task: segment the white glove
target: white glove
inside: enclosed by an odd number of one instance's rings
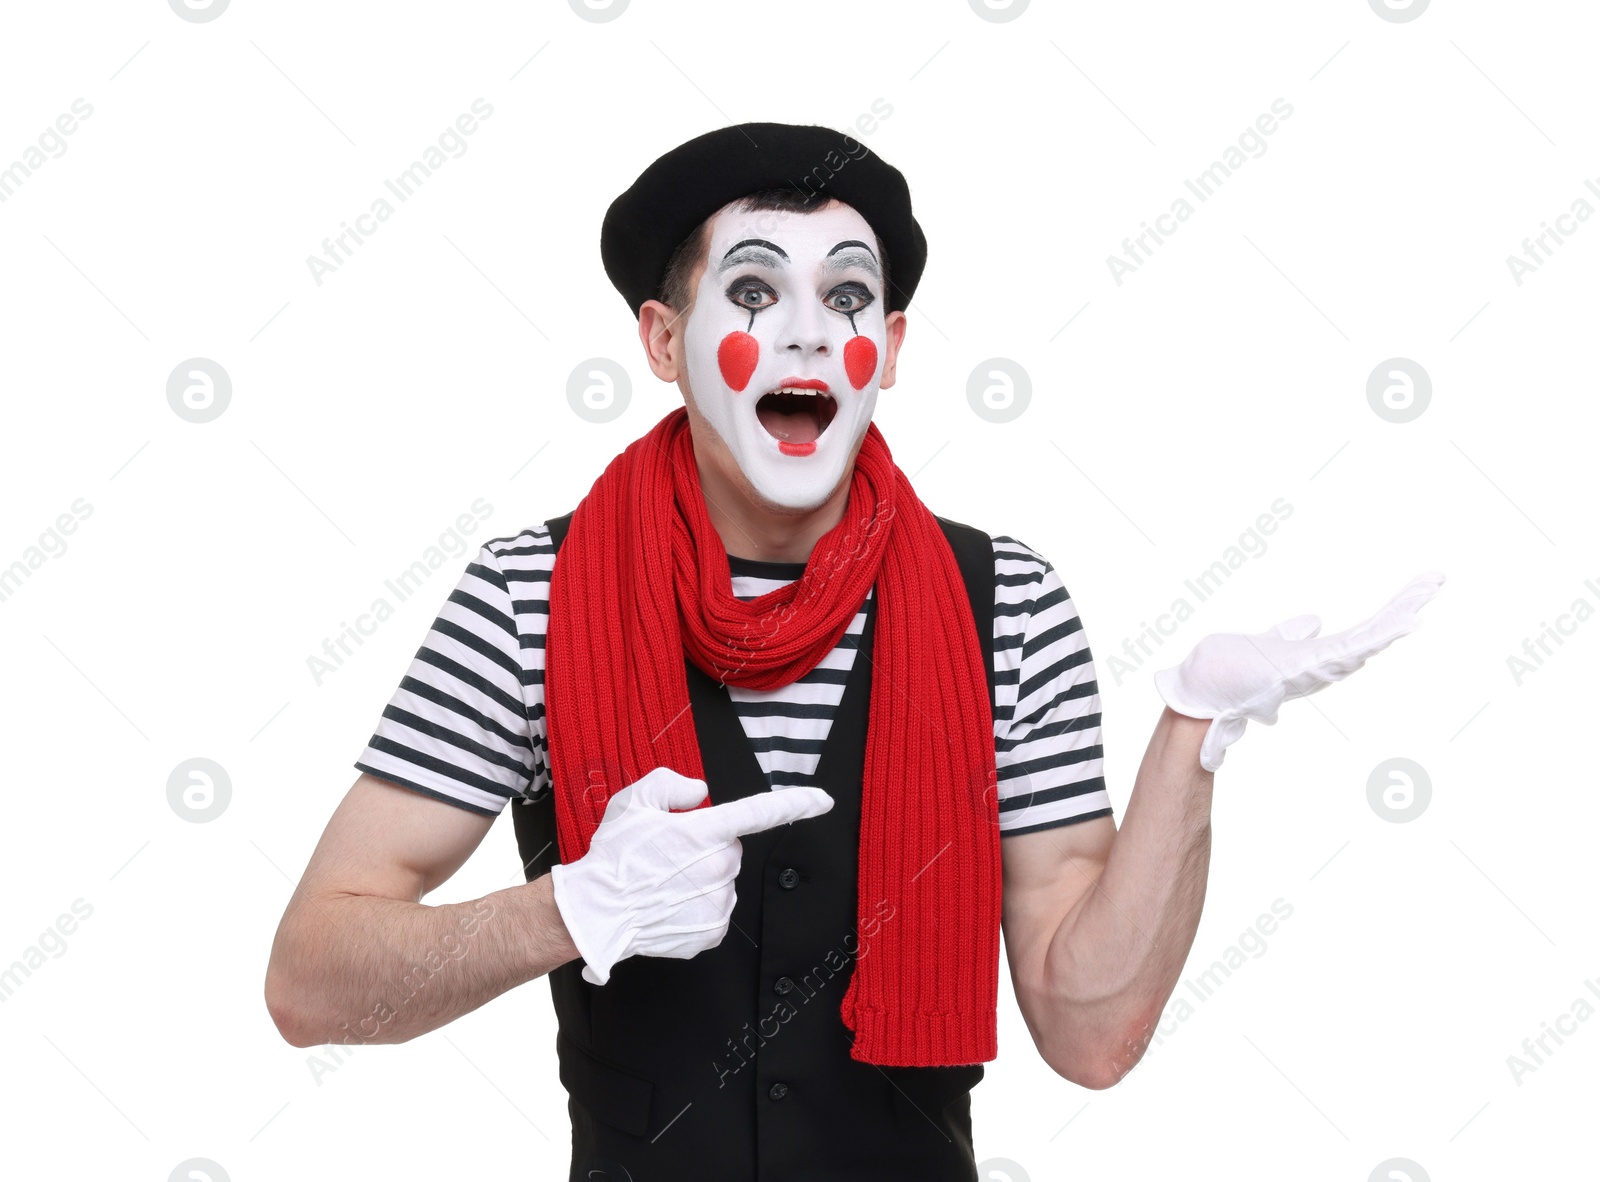
[[[1204,637],[1179,665],[1158,671],[1153,678],[1157,692],[1173,711],[1190,717],[1213,720],[1201,745],[1200,762],[1205,770],[1214,772],[1222,763],[1225,748],[1242,736],[1248,719],[1274,725],[1280,704],[1288,699],[1309,696],[1361,667],[1367,658],[1420,626],[1417,611],[1433,597],[1445,576],[1430,571],[1415,578],[1370,619],[1343,632],[1317,639],[1322,622],[1314,615],[1297,616],[1259,634],[1224,633]]]
[[[828,812],[834,799],[820,788],[793,787],[768,791],[707,808],[695,808],[708,796],[706,783],[659,766],[611,796],[586,853],[575,861],[551,867],[554,902],[585,964],[582,976],[593,985],[606,985],[615,962],[635,954],[687,959],[719,944],[726,934],[736,899],[734,886],[743,852],[738,836]]]

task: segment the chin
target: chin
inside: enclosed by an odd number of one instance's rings
[[[841,457],[830,447],[806,457],[789,456],[776,451],[774,439],[757,423],[747,436],[744,455],[738,458],[744,485],[752,492],[754,501],[773,514],[800,515],[814,511],[823,506],[850,479],[853,448]]]
[[[750,490],[752,500],[768,513],[783,516],[801,516],[815,511],[825,505],[839,486],[840,481],[834,481],[824,490],[793,491],[764,481],[761,486],[747,479],[746,483]]]

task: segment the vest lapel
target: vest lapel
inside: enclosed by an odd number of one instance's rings
[[[714,680],[685,656],[691,711],[674,725],[683,725],[691,720],[695,728],[706,782],[714,805],[769,789],[769,784],[741,723],[727,687]]]
[[[707,783],[714,805],[772,788],[766,774],[761,767],[727,687],[713,679],[686,657],[685,662],[691,707]],[[864,701],[870,691],[871,669],[870,655],[877,597],[875,593],[865,602],[866,620],[840,702],[825,739],[814,778],[815,783],[825,784],[842,749],[855,746],[849,731],[865,714]]]

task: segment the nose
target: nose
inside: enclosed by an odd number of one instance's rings
[[[825,309],[813,298],[790,302],[791,313],[784,323],[777,345],[787,356],[797,360],[814,356],[828,356],[831,352],[831,343]]]

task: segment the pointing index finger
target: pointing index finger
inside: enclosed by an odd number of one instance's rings
[[[685,824],[692,826],[708,841],[729,842],[741,835],[760,832],[776,826],[824,814],[833,807],[833,798],[822,789],[811,787],[791,787],[755,793],[746,797],[683,814]]]

